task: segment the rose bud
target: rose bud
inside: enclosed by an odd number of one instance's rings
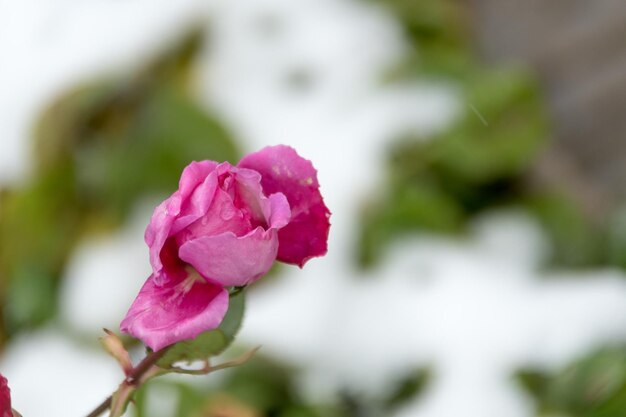
[[[179,189],[156,208],[145,233],[153,272],[144,285],[121,324],[121,330],[138,338],[155,351],[178,341],[195,338],[198,334],[218,327],[227,311],[229,298],[225,287],[244,286],[256,281],[268,271],[275,260],[302,266],[308,259],[326,254],[330,214],[320,194],[316,171],[310,161],[301,157],[290,147],[279,145],[246,155],[237,166],[211,161],[193,162],[184,169],[179,184]]]

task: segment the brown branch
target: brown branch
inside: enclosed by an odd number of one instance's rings
[[[97,417],[99,416],[108,409],[110,408],[112,400],[112,396],[110,396],[105,400],[91,412],[86,416],[89,417]]]
[[[135,368],[134,367],[127,377],[122,383],[133,385],[138,383],[144,375],[148,371],[162,358],[169,348],[169,346],[158,351],[149,353]],[[107,398],[89,414],[86,417],[97,417],[110,408],[112,401],[112,395]]]
[[[130,384],[134,384],[139,381],[144,374],[163,357],[169,348],[169,346],[155,352],[152,352],[143,359],[139,364],[139,365],[132,370],[126,379],[126,382]]]

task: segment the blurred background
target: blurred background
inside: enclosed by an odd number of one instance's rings
[[[278,142],[293,146],[317,167],[324,197],[333,214],[328,256],[310,261],[303,270],[282,264],[249,290],[242,333],[226,355],[262,345],[261,351],[246,365],[203,378],[162,378],[142,389],[127,416],[232,417],[530,417],[535,416],[626,417],[626,116],[626,3],[619,0],[299,0],[167,0],[0,1],[0,371],[9,379],[15,408],[26,417],[85,415],[116,387],[123,375],[96,342],[104,326],[114,331],[150,270],[143,232],[154,206],[175,190],[180,172],[192,159],[237,160],[244,154]]]

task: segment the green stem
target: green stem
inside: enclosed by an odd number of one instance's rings
[[[229,292],[229,297],[231,298],[237,295],[243,291],[246,287],[245,285],[243,286],[238,286],[232,287],[232,288]]]

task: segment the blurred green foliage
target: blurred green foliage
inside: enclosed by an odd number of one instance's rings
[[[421,393],[431,379],[431,371],[426,368],[419,368],[406,374],[396,382],[386,397],[381,402],[383,405],[383,410],[387,412],[394,410],[408,403]]]
[[[465,98],[475,108],[480,109],[480,116],[468,107],[460,119],[450,128],[426,140],[419,138],[405,138],[392,147],[389,157],[386,190],[383,197],[366,205],[360,244],[360,261],[367,266],[383,253],[382,249],[395,235],[426,229],[441,232],[459,232],[471,217],[489,208],[506,205],[520,198],[524,188],[523,174],[542,145],[545,132],[545,121],[535,89],[525,76],[518,74],[488,72],[465,88]]]
[[[205,37],[200,30],[194,30],[151,62],[129,75],[113,76],[88,83],[63,95],[44,111],[35,129],[34,158],[35,171],[23,187],[3,190],[0,194],[2,210],[0,214],[0,301],[3,306],[0,323],[0,346],[12,335],[21,330],[39,325],[53,317],[56,311],[59,281],[73,248],[88,234],[107,232],[121,225],[127,218],[134,204],[150,195],[166,195],[176,189],[180,172],[191,160],[208,159],[236,161],[239,153],[229,133],[213,115],[197,103],[194,93],[193,63]]]
[[[470,43],[471,36],[466,11],[466,5],[456,0],[365,0],[371,3],[379,4],[392,13],[399,22],[404,32],[405,37],[413,48],[404,61],[392,74],[396,76],[413,76],[416,72],[438,78],[464,78],[479,70]]]
[[[310,404],[297,393],[296,370],[285,365],[257,354],[254,358],[244,365],[223,372],[221,382],[217,386],[193,386],[174,381],[158,380],[142,388],[136,402],[135,413],[137,417],[147,416],[148,399],[155,392],[166,390],[177,394],[175,417],[259,417],[264,416],[287,417],[348,417],[339,406]]]
[[[174,394],[177,399],[173,416],[180,417],[372,417],[387,415],[420,393],[429,378],[429,372],[423,369],[412,371],[390,388],[385,395],[375,398],[343,392],[334,403],[320,404],[309,401],[298,391],[300,370],[257,353],[247,364],[224,371],[217,385],[192,386],[173,380],[157,380],[143,387],[136,398],[135,417],[147,416],[150,396],[166,391]]]
[[[407,39],[415,48],[401,65],[389,74],[389,82],[410,79],[425,79],[448,82],[458,89],[462,99],[461,113],[451,126],[428,137],[414,135],[398,139],[389,151],[384,189],[364,204],[357,253],[360,266],[369,266],[381,259],[390,242],[402,235],[424,231],[460,235],[474,218],[490,210],[505,208],[523,209],[534,215],[552,242],[552,265],[575,267],[594,265],[616,265],[626,269],[626,217],[623,210],[599,220],[583,210],[577,197],[565,192],[566,186],[543,181],[538,171],[550,133],[546,110],[538,87],[530,75],[518,69],[494,69],[481,62],[473,51],[467,8],[470,4],[453,0],[368,0],[384,6],[402,23]],[[600,350],[555,373],[529,369],[519,372],[515,379],[536,399],[538,416],[602,417],[626,417],[626,346]]]
[[[382,257],[390,243],[399,236],[417,232],[431,232],[461,234],[475,217],[494,209],[522,208],[534,215],[552,240],[550,264],[575,267],[610,264],[625,267],[626,244],[622,234],[615,234],[616,226],[609,218],[599,222],[584,212],[577,198],[563,188],[543,180],[537,169],[550,135],[547,113],[539,88],[528,73],[518,68],[492,68],[481,62],[474,53],[466,3],[450,0],[374,0],[394,14],[403,25],[407,39],[415,49],[390,77],[390,82],[409,79],[443,80],[458,89],[461,97],[461,111],[451,126],[428,136],[411,135],[398,139],[389,151],[386,178],[380,192],[364,203],[357,249],[358,264],[365,267],[373,265]]]
[[[626,417],[626,347],[620,346],[602,349],[576,361],[563,369],[554,373],[533,369],[526,369],[517,373],[516,378],[519,383],[536,401],[537,416],[560,415],[566,415],[572,417]]]

